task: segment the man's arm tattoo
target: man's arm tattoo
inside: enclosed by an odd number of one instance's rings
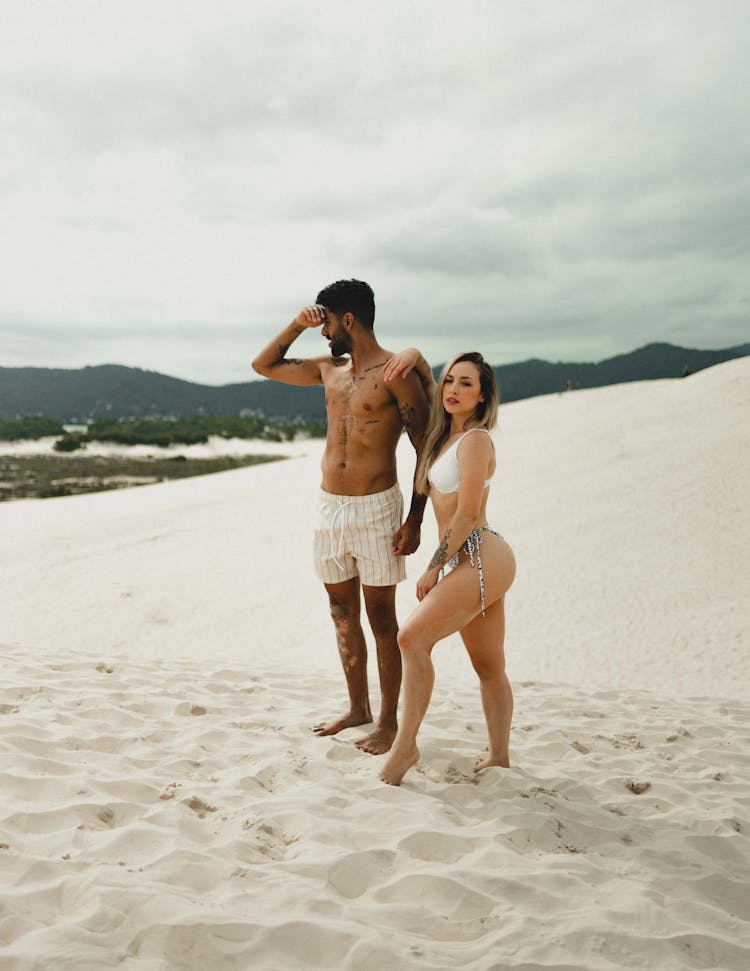
[[[411,436],[414,434],[416,425],[415,423],[416,415],[415,409],[411,405],[404,403],[399,406],[399,411],[403,425]]]
[[[278,354],[277,363],[299,364],[303,362],[298,359],[291,359],[285,360],[285,356],[291,346],[291,343],[277,343],[277,350]],[[298,326],[292,327],[292,342],[301,334],[305,328]]]
[[[449,528],[443,537],[429,564],[428,569],[431,569],[444,566],[447,558],[447,552],[448,544],[451,533],[451,529]]]
[[[301,359],[287,359],[285,356],[290,346],[287,344],[278,344],[278,361],[287,364],[296,365],[300,365],[303,363]]]

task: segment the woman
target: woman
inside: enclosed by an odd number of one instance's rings
[[[504,597],[515,576],[515,560],[511,548],[486,521],[486,506],[490,482],[497,466],[490,431],[495,426],[499,397],[493,371],[480,354],[473,352],[459,355],[444,368],[435,391],[425,445],[418,465],[415,486],[422,494],[430,492],[441,541],[417,587],[418,606],[398,633],[403,664],[403,708],[397,736],[380,775],[383,782],[398,786],[406,772],[418,761],[417,734],[429,702],[435,677],[430,652],[437,641],[459,630],[478,677],[489,740],[489,754],[476,763],[475,772],[493,765],[509,767],[508,743],[514,701],[504,666]],[[406,355],[390,361],[387,379],[411,369],[405,362]]]

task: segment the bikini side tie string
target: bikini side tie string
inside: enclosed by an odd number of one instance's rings
[[[459,561],[461,549],[465,549],[469,557],[470,564],[473,569],[476,563],[479,579],[482,617],[485,617],[485,588],[481,555],[479,547],[483,540],[481,532],[489,532],[497,536],[502,535],[489,526],[483,526],[478,529],[473,529],[467,537],[464,543],[446,565],[454,569],[459,565]],[[441,579],[444,575],[445,566],[441,572]]]

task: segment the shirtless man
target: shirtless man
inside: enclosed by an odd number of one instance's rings
[[[403,500],[397,481],[396,448],[403,427],[419,455],[427,422],[428,404],[425,389],[432,387],[432,374],[423,358],[406,378],[386,382],[383,367],[393,355],[378,344],[373,332],[375,308],[372,289],[363,281],[345,280],[331,284],[259,353],[251,365],[257,373],[281,382],[300,386],[324,384],[328,424],[315,538],[316,571],[326,589],[349,696],[349,711],[314,727],[315,733],[322,736],[372,722],[367,683],[367,651],[360,619],[360,583],[370,626],[376,642],[382,706],[375,729],[356,743],[361,750],[377,755],[389,751],[397,730],[397,705],[402,673],[395,608],[395,585],[406,577],[403,557],[417,550],[426,497],[413,494],[408,515],[402,524]],[[290,345],[305,329],[320,327],[331,354],[304,360],[286,357]]]

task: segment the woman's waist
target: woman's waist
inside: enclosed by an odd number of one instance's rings
[[[455,514],[455,508],[451,511],[446,510],[444,514],[438,515],[438,510],[435,510],[438,535],[442,538],[449,529],[457,535],[459,530],[467,536],[473,531],[490,529],[494,530],[498,528],[487,520],[486,515],[479,516],[474,525],[466,524],[462,526],[454,524]]]
[[[502,535],[496,527],[488,523],[483,523],[485,524],[477,525],[470,530],[466,537],[465,544],[471,540],[475,541],[480,540],[480,541],[488,534],[502,538]]]

